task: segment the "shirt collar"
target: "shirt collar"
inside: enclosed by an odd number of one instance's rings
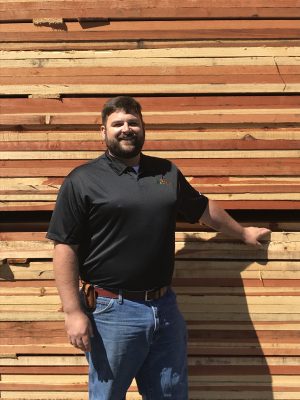
[[[120,160],[117,158],[111,156],[107,150],[104,155],[104,156],[107,160],[111,168],[119,175],[120,175],[126,172],[126,170],[131,167],[129,167]],[[145,156],[142,154],[141,153],[140,162],[140,167],[139,171],[142,171],[143,169],[144,160]]]

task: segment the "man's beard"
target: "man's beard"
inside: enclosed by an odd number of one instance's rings
[[[141,152],[145,139],[144,133],[138,135],[132,134],[125,135],[118,138],[114,138],[109,140],[107,136],[105,138],[106,145],[110,153],[114,156],[118,158],[130,159],[135,157]],[[122,143],[125,143],[125,138],[130,139],[130,146],[123,146]],[[123,142],[122,137],[124,140]]]

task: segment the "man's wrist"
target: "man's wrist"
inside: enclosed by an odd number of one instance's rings
[[[241,227],[241,239],[245,244],[247,241],[247,229],[245,227]]]
[[[64,314],[68,316],[71,315],[81,314],[84,313],[83,308],[82,310],[81,306],[79,306],[75,308],[74,307],[65,309],[66,308],[63,308]]]

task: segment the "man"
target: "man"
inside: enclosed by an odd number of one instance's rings
[[[269,229],[252,227],[243,228],[215,203],[191,187],[177,168],[168,160],[145,156],[141,152],[146,137],[140,104],[130,97],[121,96],[109,100],[103,107],[101,131],[107,147],[107,152],[98,158],[73,170],[65,180],[59,193],[56,206],[51,220],[47,237],[55,241],[54,260],[54,270],[56,282],[63,306],[67,334],[72,345],[86,352],[89,363],[89,400],[123,400],[134,377],[144,400],[158,400],[163,399],[188,400],[186,349],[186,326],[177,307],[175,295],[170,287],[174,265],[175,228],[177,214],[192,224],[200,221],[217,230],[237,238],[248,244],[259,246],[259,240],[269,233]],[[78,287],[79,277],[94,286],[97,297],[96,307],[93,311],[86,308],[79,294]]]

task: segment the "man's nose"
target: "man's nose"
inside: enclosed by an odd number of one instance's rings
[[[126,122],[125,121],[122,127],[122,131],[125,132],[129,132],[130,128],[129,129],[129,124]]]

